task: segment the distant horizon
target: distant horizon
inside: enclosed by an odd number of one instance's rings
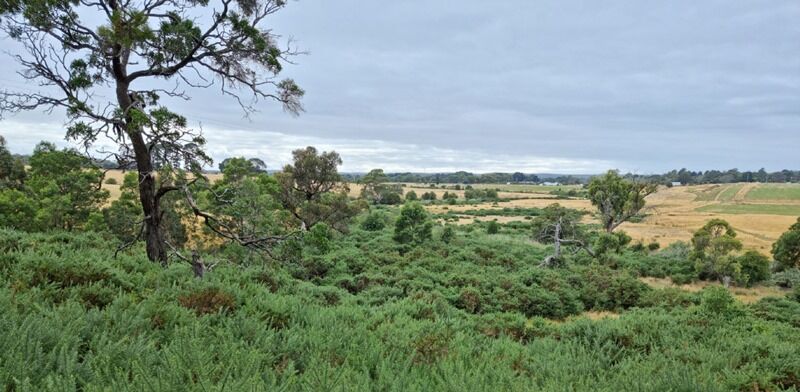
[[[428,171],[417,169],[388,170],[379,166],[373,166],[367,169],[350,170],[344,169],[339,170],[340,174],[346,175],[351,174],[355,175],[368,173],[371,169],[383,169],[386,174],[446,174],[460,172],[467,172],[473,174],[490,174],[494,173],[511,174],[515,172],[550,177],[568,176],[577,177],[590,177],[605,173],[609,170],[617,170],[622,174],[632,174],[645,176],[665,174],[673,170],[685,169],[691,172],[700,172],[717,171],[724,172],[735,169],[741,172],[756,172],[763,168],[769,173],[778,172],[784,170],[800,171],[800,168],[783,167],[778,169],[772,169],[764,167],[759,167],[754,169],[740,168],[719,168],[697,169],[686,167],[678,167],[662,171],[650,172],[637,172],[611,167],[594,172],[581,172],[577,173],[550,171],[544,172],[516,170],[494,171],[486,171],[463,169],[440,171]],[[19,145],[6,137],[10,153],[17,155],[29,156],[38,142],[25,151],[20,150]],[[217,165],[224,159],[243,156],[243,155],[232,155],[214,159],[213,167],[204,167],[204,172],[220,172]],[[39,140],[54,143],[61,148],[77,147],[74,143],[70,143],[62,140]],[[267,172],[279,172],[291,160],[287,159],[283,164],[275,165],[267,164]],[[347,162],[346,157],[342,155],[343,167]],[[262,158],[258,156],[244,156],[246,158]],[[303,148],[306,146],[299,146],[295,148]],[[1,132],[0,136],[4,136]]]

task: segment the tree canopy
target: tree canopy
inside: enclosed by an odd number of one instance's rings
[[[642,211],[645,205],[645,197],[656,191],[657,186],[653,184],[636,182],[621,177],[617,171],[611,170],[602,176],[594,177],[590,182],[588,186],[589,199],[598,210],[602,226],[609,234],[620,225]]]
[[[180,0],[151,1],[83,0],[67,1],[13,0],[0,3],[1,27],[7,35],[21,44],[22,53],[14,56],[24,78],[43,87],[38,90],[0,91],[0,114],[29,110],[63,110],[67,117],[67,139],[79,142],[87,152],[101,137],[117,145],[110,150],[100,149],[104,160],[114,158],[122,168],[135,168],[138,174],[139,200],[144,216],[146,251],[150,260],[166,262],[167,254],[162,222],[162,198],[169,192],[189,189],[181,184],[161,182],[155,172],[164,168],[191,171],[200,176],[200,169],[212,162],[204,151],[205,138],[189,126],[186,118],[169,109],[175,99],[189,100],[186,89],[218,87],[222,95],[231,96],[248,114],[262,98],[278,101],[288,111],[296,114],[302,110],[300,99],[304,93],[292,79],[278,79],[284,64],[298,52],[290,47],[281,47],[277,33],[265,26],[268,18],[286,6],[285,0],[218,0],[201,2]]]

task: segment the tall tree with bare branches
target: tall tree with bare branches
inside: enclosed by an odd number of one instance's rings
[[[14,57],[21,66],[20,76],[39,86],[37,91],[0,91],[0,113],[40,109],[48,111],[64,110],[67,117],[67,138],[79,142],[88,150],[101,138],[111,139],[119,148],[105,152],[122,166],[135,168],[138,173],[139,200],[144,214],[144,232],[148,259],[165,263],[168,254],[163,234],[161,200],[168,192],[187,188],[173,182],[160,182],[155,174],[157,167],[166,165],[200,175],[200,169],[211,162],[203,149],[206,140],[197,132],[187,127],[187,119],[167,109],[161,98],[190,98],[183,89],[218,86],[223,94],[234,98],[248,114],[261,99],[270,99],[281,103],[287,112],[296,114],[303,110],[299,101],[304,92],[290,79],[278,79],[282,67],[298,52],[278,44],[279,36],[265,26],[267,18],[286,6],[285,0],[9,0],[0,2],[0,23],[4,32],[21,44],[22,52]]]

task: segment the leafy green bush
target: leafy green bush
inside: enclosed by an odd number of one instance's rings
[[[737,258],[737,262],[740,266],[740,276],[739,283],[748,286],[768,280],[770,276],[770,262],[768,258],[759,252],[752,250],[748,250]]]
[[[800,328],[800,302],[794,301],[788,299],[772,297],[768,297],[760,300],[751,306],[756,316],[767,320],[773,320],[792,325],[797,328]]]
[[[500,226],[496,220],[493,220],[487,223],[487,234],[496,234],[499,232]]]
[[[379,211],[372,211],[365,216],[360,225],[363,230],[372,231],[380,231],[386,226],[388,218],[385,214]]]

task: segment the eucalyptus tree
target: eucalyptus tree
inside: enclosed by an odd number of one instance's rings
[[[588,185],[589,198],[593,205],[597,208],[603,229],[609,234],[620,225],[639,213],[644,209],[646,203],[645,198],[657,190],[657,184],[632,181],[624,178],[615,170],[609,170],[605,175],[594,177]]]
[[[304,92],[290,79],[278,79],[283,65],[298,53],[290,44],[280,45],[278,35],[266,26],[268,18],[286,6],[284,0],[9,0],[0,2],[0,23],[6,35],[20,43],[21,50],[14,57],[21,67],[20,75],[33,86],[29,91],[0,91],[0,113],[39,109],[47,111],[64,110],[67,118],[67,138],[81,143],[87,151],[101,138],[109,140],[117,146],[106,152],[108,158],[115,157],[120,166],[135,168],[138,173],[139,202],[143,212],[147,255],[150,260],[165,262],[167,257],[161,218],[161,200],[167,192],[188,188],[172,182],[160,182],[155,173],[159,165],[191,171],[198,175],[202,167],[211,163],[203,148],[206,140],[198,132],[187,127],[187,119],[169,109],[166,101],[189,98],[188,89],[218,87],[223,95],[231,97],[249,114],[262,99],[280,102],[286,111],[296,114],[302,110],[300,99]]]

